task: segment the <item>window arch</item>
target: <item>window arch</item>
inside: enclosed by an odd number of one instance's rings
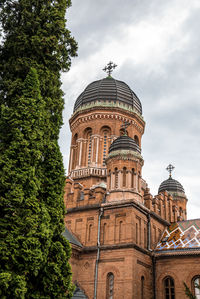
[[[139,145],[139,139],[137,135],[136,136],[135,134],[134,139],[137,145]]]
[[[104,223],[103,226],[103,243],[104,245],[107,238],[107,223]]]
[[[106,299],[113,299],[114,297],[114,276],[112,272],[109,272],[107,275],[106,290]]]
[[[84,137],[87,141],[87,146],[86,157],[87,157],[86,159],[88,166],[91,164],[92,158],[92,129],[90,128],[86,128],[84,132]]]
[[[102,151],[103,155],[102,160],[103,166],[105,166],[105,160],[107,156],[108,152],[108,138],[109,138],[111,134],[111,130],[110,127],[106,126],[105,126],[103,127],[102,127],[100,131],[101,131],[101,137],[103,134],[103,146]]]
[[[200,299],[200,288],[199,290],[200,284],[200,274],[199,276],[195,276],[192,280],[192,288],[193,292],[197,299]]]
[[[109,170],[108,174],[109,180],[109,184],[108,188],[111,189],[111,170]]]
[[[118,168],[115,168],[114,175],[115,173],[115,188],[118,188]]]
[[[134,178],[135,172],[134,168],[132,168],[131,173],[131,188],[134,188]]]
[[[144,299],[144,276],[141,276],[141,299]]]
[[[173,278],[168,276],[169,277],[164,278],[164,291],[165,297],[163,298],[168,299],[175,299],[175,291],[174,280]]]
[[[91,224],[89,224],[88,229],[88,241],[91,241],[92,229],[93,225]]]
[[[126,174],[127,170],[126,167],[123,167],[123,181],[122,179],[123,183],[122,186],[125,187],[126,187]]]
[[[119,241],[121,241],[123,237],[123,221],[120,221],[119,224]]]

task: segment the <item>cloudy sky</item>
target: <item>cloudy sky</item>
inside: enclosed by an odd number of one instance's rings
[[[175,167],[173,178],[177,179],[184,186],[188,199],[188,218],[200,218],[200,98],[200,0],[194,0],[110,0],[72,0],[72,6],[67,12],[68,26],[79,45],[78,57],[73,60],[71,70],[62,76],[65,99],[64,124],[60,136],[60,143],[66,170],[68,166],[69,149],[71,136],[69,128],[68,121],[72,113],[75,100],[87,85],[95,80],[101,79],[106,76],[102,69],[110,60],[118,65],[112,76],[127,83],[140,99],[143,107],[143,115],[146,122],[146,127],[142,142],[142,152],[145,162],[143,169],[143,177],[147,182],[153,195],[157,194],[158,188],[161,182],[169,177],[165,167],[171,162]]]

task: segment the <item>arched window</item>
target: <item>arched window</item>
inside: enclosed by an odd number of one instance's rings
[[[115,188],[118,188],[118,170],[119,169],[115,168]]]
[[[109,179],[109,184],[108,188],[111,189],[111,171],[110,169],[108,173]]]
[[[131,188],[134,188],[134,176],[135,172],[134,168],[132,168],[131,175]]]
[[[136,136],[135,134],[134,139],[137,145],[139,145],[139,139],[137,135]]]
[[[123,237],[123,221],[120,221],[119,224],[119,241],[121,241]]]
[[[89,224],[88,231],[88,241],[91,241],[92,229],[92,224]]]
[[[113,272],[112,274],[111,272],[107,274],[107,278],[106,289],[106,299],[113,299],[114,297],[114,277]]]
[[[92,149],[92,130],[89,130],[87,135],[88,149],[87,151],[88,155],[88,167],[91,163],[91,159],[92,159],[91,155]]]
[[[105,126],[101,128],[101,137],[103,134],[103,147],[102,149],[103,157],[102,161],[104,167],[105,166],[105,162],[108,152],[108,139],[111,134],[111,129],[107,126]]]
[[[164,280],[164,289],[165,299],[175,299],[175,291],[174,282],[173,278],[169,277],[166,277]]]
[[[192,286],[193,292],[197,299],[200,299],[200,275],[195,277],[194,277],[192,281]]]
[[[142,276],[141,279],[141,299],[144,299],[144,276]]]
[[[103,243],[104,245],[107,238],[107,225],[105,222],[103,225]]]
[[[127,170],[125,166],[123,169],[123,187],[126,187],[126,170]]]
[[[140,191],[140,176],[141,176],[140,172],[138,172],[138,191]]]

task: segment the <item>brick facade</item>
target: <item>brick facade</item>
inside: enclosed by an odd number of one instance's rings
[[[163,282],[165,278],[169,276],[173,278],[175,283],[175,299],[186,298],[184,294],[183,280],[191,287],[192,279],[200,274],[200,251],[192,252],[190,250],[182,255],[177,252],[173,255],[156,252],[155,249],[166,227],[177,221],[186,219],[186,198],[174,197],[166,191],[153,197],[146,182],[142,176],[142,167],[144,163],[142,156],[137,154],[124,151],[118,152],[113,155],[108,155],[108,149],[112,142],[123,133],[121,127],[123,121],[129,121],[129,125],[126,133],[141,147],[145,124],[142,116],[137,113],[121,107],[103,107],[95,105],[76,111],[69,120],[72,133],[69,167],[69,175],[66,181],[64,201],[67,209],[65,220],[66,227],[81,243],[82,247],[72,245],[72,253],[71,262],[73,273],[73,281],[77,282],[88,298],[96,298],[100,299],[109,298],[119,299],[148,298],[166,299]]]

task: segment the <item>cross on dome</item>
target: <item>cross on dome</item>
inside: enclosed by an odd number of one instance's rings
[[[108,75],[110,78],[112,71],[113,73],[113,71],[117,66],[117,65],[110,61],[104,68],[103,71],[105,71]]]
[[[126,135],[126,130],[129,125],[130,125],[129,121],[123,121],[125,122],[121,125],[121,129],[124,129],[124,135]]]
[[[169,177],[171,178],[171,174],[173,170],[175,167],[172,165],[170,163],[166,169],[169,173]]]

